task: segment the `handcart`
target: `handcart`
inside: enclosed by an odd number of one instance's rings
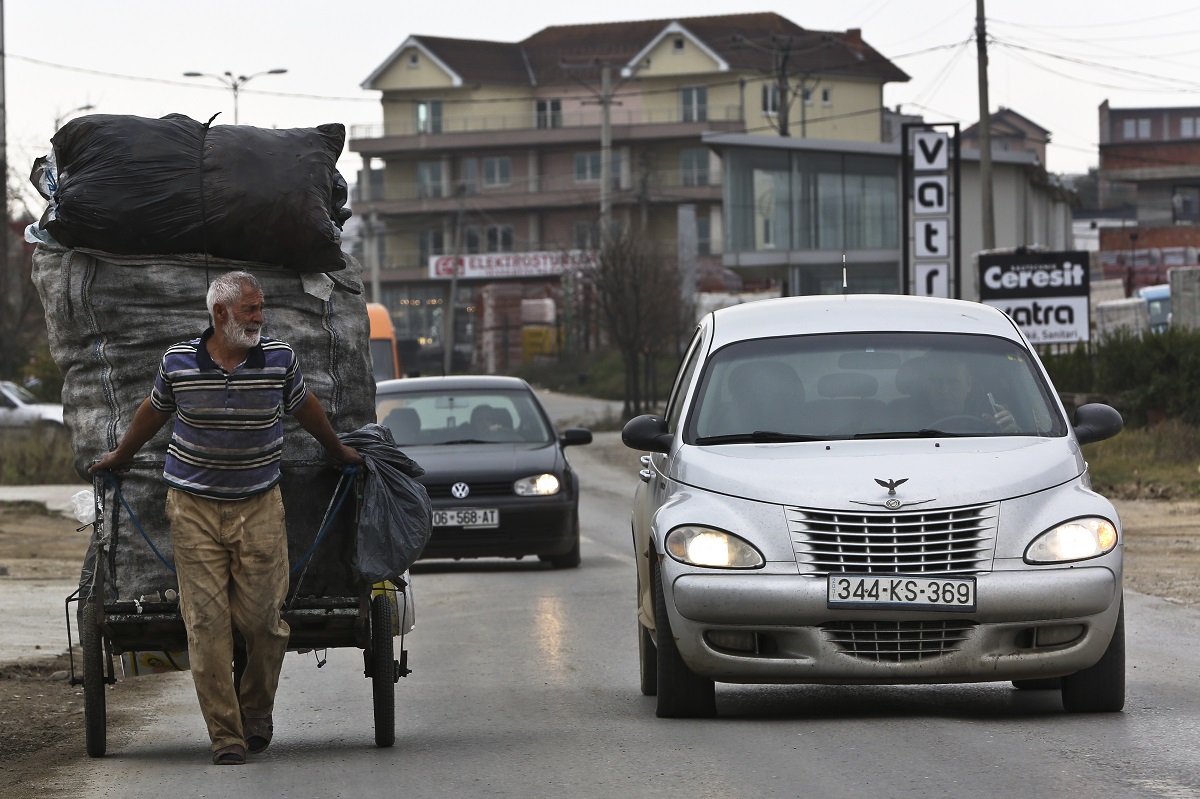
[[[76,602],[82,663],[78,675],[71,656],[71,685],[83,685],[87,755],[100,758],[106,753],[106,713],[105,686],[116,682],[114,656],[154,651],[170,662],[173,653],[186,653],[187,637],[175,591],[167,590],[159,596],[120,598],[110,573],[119,547],[148,546],[172,574],[175,570],[154,544],[155,537],[143,528],[121,492],[121,478],[108,472],[94,476],[95,513],[91,548],[80,587],[67,600],[68,651],[72,651],[71,605]],[[320,527],[306,553],[292,565],[291,586],[282,614],[290,629],[289,651],[305,651],[354,646],[364,651],[364,676],[372,680],[375,744],[387,748],[395,743],[395,684],[409,674],[403,634],[412,626],[411,588],[403,577],[371,585],[359,582],[352,596],[300,596],[300,591],[310,561],[337,518],[356,535],[362,496],[362,476],[356,468],[343,471]],[[245,667],[245,645],[235,630],[234,660],[231,665],[237,687]],[[400,636],[398,659],[393,638]]]

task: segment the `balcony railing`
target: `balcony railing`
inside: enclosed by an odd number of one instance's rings
[[[599,180],[579,181],[572,175],[543,175],[536,178],[515,178],[508,184],[497,186],[477,186],[467,190],[468,204],[495,198],[499,200],[534,194],[549,199],[548,195],[570,196],[575,195],[598,196],[600,185]],[[390,184],[387,188],[373,187],[369,197],[365,197],[364,187],[356,186],[352,198],[356,202],[378,202],[450,199],[454,197],[453,186],[445,183],[412,183]],[[720,185],[720,171],[711,170],[656,170],[647,174],[646,187],[652,194],[657,190],[715,187]],[[635,175],[628,186],[614,180],[614,189],[619,192],[637,192],[640,188],[640,179]]]
[[[415,113],[408,120],[394,120],[385,124],[353,125],[350,132],[350,139],[374,139],[390,137],[543,129],[547,130],[584,127],[599,127],[602,121],[600,108],[587,108],[579,111],[548,115],[534,112],[496,115],[450,115],[418,123]],[[612,126],[685,124],[702,124],[708,122],[743,122],[743,109],[738,106],[708,106],[686,112],[681,109],[639,110],[612,107],[610,121]]]

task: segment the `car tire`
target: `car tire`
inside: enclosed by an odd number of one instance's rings
[[[1122,710],[1125,702],[1125,653],[1124,614],[1122,601],[1112,638],[1104,654],[1096,664],[1088,668],[1062,678],[1062,701],[1065,711],[1076,713],[1115,712]]]
[[[666,607],[665,590],[657,561],[653,559],[651,575],[655,603],[656,643],[656,677],[657,697],[656,716],[660,718],[695,718],[716,716],[714,681],[696,674],[687,666],[680,655],[671,629]]]
[[[581,564],[580,534],[578,513],[577,510],[572,519],[573,541],[573,547],[565,553],[557,555],[542,556],[542,560],[550,563],[552,567],[557,569],[576,568]]]
[[[657,662],[658,656],[655,644],[648,629],[638,621],[638,645],[640,670],[640,691],[643,696],[656,696],[658,691],[657,680]]]

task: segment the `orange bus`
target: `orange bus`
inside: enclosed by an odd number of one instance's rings
[[[370,329],[370,350],[375,380],[379,381],[399,378],[403,376],[394,330],[388,309],[380,303],[367,303]]]

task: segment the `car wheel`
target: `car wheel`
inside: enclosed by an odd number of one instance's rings
[[[1122,710],[1125,700],[1125,647],[1123,603],[1122,601],[1112,639],[1102,658],[1093,666],[1062,678],[1062,698],[1064,709],[1070,712],[1088,713],[1093,712],[1116,712]]]
[[[679,654],[671,628],[666,608],[665,590],[657,561],[653,559],[651,577],[654,594],[657,647],[656,668],[657,698],[656,715],[661,718],[688,718],[711,717],[716,715],[714,681],[696,674],[690,670]]]
[[[638,645],[640,669],[640,688],[642,696],[655,696],[657,692],[657,662],[658,656],[656,647],[649,631],[638,621]]]
[[[550,563],[555,569],[575,568],[579,566],[581,562],[580,535],[578,513],[577,510],[572,520],[573,534],[573,547],[565,553],[557,555],[545,556],[540,558]]]

